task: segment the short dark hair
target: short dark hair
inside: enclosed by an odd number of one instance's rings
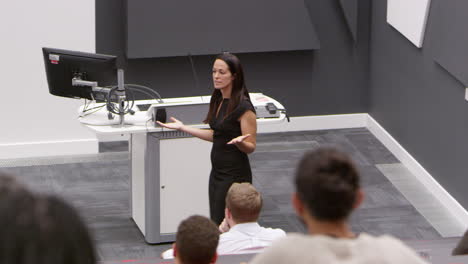
[[[0,196],[0,264],[28,264],[32,263],[39,264],[96,264],[94,245],[86,226],[82,221],[75,209],[62,200],[52,195],[35,194],[24,187],[8,176],[0,174],[0,188],[3,192]]]
[[[236,223],[240,223],[255,222],[258,220],[261,210],[262,206],[262,198],[259,192],[255,188],[252,184],[245,182],[243,183],[233,183],[229,189],[226,196],[226,206],[231,212],[233,218]]]
[[[220,233],[218,227],[209,219],[203,216],[195,215],[184,220],[179,224],[176,236],[176,243],[175,243],[177,255],[183,264],[208,264],[214,259],[219,240],[219,235]]]
[[[316,150],[308,152],[304,155],[297,168],[295,182],[297,193],[299,198],[314,217],[318,220],[332,221],[345,220],[352,211],[360,185],[358,171],[348,155],[334,148],[327,147],[323,147]]]

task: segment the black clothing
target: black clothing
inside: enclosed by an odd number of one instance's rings
[[[210,174],[209,185],[210,217],[213,221],[219,225],[224,218],[225,198],[228,190],[233,182],[247,182],[252,183],[252,175],[249,160],[247,154],[241,151],[234,145],[227,145],[226,143],[235,138],[242,135],[239,119],[247,110],[255,111],[253,106],[249,99],[240,102],[238,107],[233,110],[231,114],[224,118],[227,110],[229,99],[223,99],[218,115],[210,121],[209,125],[213,132],[213,144],[211,152],[211,156],[212,170]]]

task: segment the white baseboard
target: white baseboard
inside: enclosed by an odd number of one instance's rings
[[[79,140],[53,141],[33,142],[29,142],[9,144],[0,144],[0,159],[10,159],[23,158],[56,156],[73,155],[94,154],[98,153],[98,139],[81,139]]]
[[[375,120],[368,114],[367,128],[399,161],[407,167],[410,172],[443,204],[460,223],[466,230],[468,227],[468,212],[434,179],[417,161]]]
[[[368,114],[364,113],[358,113],[356,114],[326,115],[322,116],[314,116],[292,117],[290,118],[290,122],[285,121],[285,122],[277,124],[270,124],[263,126],[259,126],[258,133],[290,132],[295,131],[325,130],[330,129],[357,128],[355,127],[366,127]]]

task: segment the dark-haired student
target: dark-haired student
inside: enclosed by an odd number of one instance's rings
[[[458,243],[456,247],[453,249],[452,254],[455,255],[467,255],[468,253],[468,232],[467,230],[461,239]]]
[[[309,234],[290,234],[286,238],[280,239],[253,259],[249,264],[269,263],[267,264],[286,263],[304,264],[317,263],[376,264],[374,263],[415,264],[425,263],[423,259],[397,239],[387,235],[375,236],[363,233],[357,235],[351,231],[348,222],[348,218],[352,211],[359,206],[363,199],[363,193],[360,187],[358,172],[349,157],[345,154],[337,150],[329,148],[323,148],[306,153],[300,162],[296,172],[295,181],[296,192],[293,196],[293,205],[297,214],[305,223]]]
[[[210,214],[212,220],[219,225],[224,218],[225,198],[227,191],[233,182],[247,182],[252,183],[252,175],[248,155],[256,149],[256,135],[257,127],[255,110],[250,100],[249,94],[245,84],[243,69],[239,59],[234,54],[224,53],[217,56],[213,64],[212,73],[214,88],[207,116],[204,122],[209,124],[210,129],[200,129],[185,125],[175,118],[171,117],[172,123],[157,123],[161,126],[185,132],[201,139],[212,142],[211,160],[212,168],[209,181],[209,192]]]
[[[94,245],[87,227],[75,209],[61,199],[51,195],[42,195],[33,193],[10,176],[0,174],[0,263],[5,264],[96,264],[96,257]]]
[[[219,239],[219,231],[216,225],[209,219],[203,216],[195,215],[184,220],[179,224],[176,236],[176,240],[173,246],[173,252],[176,264],[205,264],[216,263],[217,255],[216,250]]]

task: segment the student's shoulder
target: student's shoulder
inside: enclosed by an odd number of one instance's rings
[[[303,254],[304,250],[309,241],[309,237],[304,235],[296,234],[288,234],[288,235],[273,242],[271,246],[267,248],[259,254],[255,256],[253,260],[248,264],[269,263],[290,263],[294,258]]]
[[[263,233],[271,234],[277,236],[286,236],[286,232],[283,230],[279,228],[268,228],[262,227],[263,229]]]
[[[412,263],[419,264],[426,263],[415,251],[399,239],[389,235],[373,236],[366,234],[362,234],[358,237],[362,240],[368,240],[364,243],[383,253],[382,257],[394,260],[399,259],[407,263]]]

